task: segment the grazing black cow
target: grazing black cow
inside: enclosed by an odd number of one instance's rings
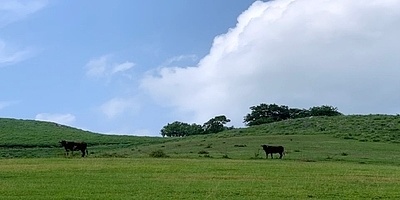
[[[273,153],[279,153],[280,155],[279,159],[280,158],[281,159],[284,153],[284,147],[282,146],[273,146],[265,145],[261,145],[261,146],[265,152],[266,153],[266,157],[268,160],[268,154],[272,155],[271,156],[272,159],[273,157]]]
[[[84,157],[86,152],[86,156],[88,154],[87,145],[88,144],[84,142],[80,142],[68,141],[63,140],[59,143],[64,147],[66,152],[66,156],[68,156],[68,152],[71,151],[73,155],[73,151],[78,150],[80,150],[82,153],[82,157]]]

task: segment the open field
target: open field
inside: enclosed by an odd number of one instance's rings
[[[246,128],[235,129],[216,134],[174,138],[121,136],[102,135],[52,123],[28,120],[0,119],[0,199],[289,199],[400,199],[400,116],[371,115],[363,116],[320,117],[291,120]],[[88,143],[89,156],[81,159],[78,151],[73,156],[65,157],[63,148],[59,146],[58,141],[63,139],[72,140],[82,140]],[[286,151],[284,159],[266,159],[260,144],[283,145]],[[148,155],[158,151],[165,154],[168,158],[152,158]]]
[[[284,145],[286,150],[285,160],[308,162],[334,161],[341,162],[347,162],[365,164],[375,164],[400,166],[400,145],[396,143],[370,142],[361,142],[356,140],[335,138],[329,135],[265,135],[263,136],[246,136],[242,137],[238,136],[228,137],[202,136],[187,138],[183,138],[173,141],[162,143],[139,145],[119,144],[121,145],[97,145],[88,147],[89,153],[89,158],[149,158],[149,154],[157,150],[162,150],[169,158],[214,159],[255,160],[265,159],[265,154],[259,145],[265,143],[275,145]],[[5,158],[64,158],[64,150],[61,146],[51,148],[0,148],[0,157]],[[75,152],[73,157],[79,158],[81,152]],[[275,157],[279,156],[275,153]]]
[[[387,164],[400,166],[400,145],[396,143],[368,142],[362,142],[337,138],[327,135],[265,135],[263,136],[257,136],[233,137],[221,138],[209,136],[205,136],[160,144],[116,149],[108,152],[109,156],[133,158],[147,158],[152,151],[157,150],[162,150],[171,158],[196,158],[219,159],[225,158],[245,160],[261,159],[265,159],[265,153],[259,145],[265,143],[285,146],[286,154],[283,159],[287,160],[313,162],[327,161],[350,162],[366,164]],[[95,152],[90,156],[95,156],[99,153]],[[273,156],[277,158],[278,154]]]
[[[376,199],[383,198],[400,199],[400,171],[398,166],[332,162],[304,162],[288,160],[243,160],[221,159],[158,159],[150,158],[142,159],[96,158],[74,159],[2,159],[0,163],[0,199],[278,199],[282,198],[301,199],[311,198],[322,199]]]
[[[290,120],[246,128],[235,129],[216,134],[193,136],[181,138],[143,137],[106,135],[89,132],[53,123],[28,120],[4,119],[0,118],[0,158],[63,158],[64,153],[58,142],[63,139],[70,140],[82,140],[88,143],[89,157],[106,158],[112,157],[129,158],[148,158],[150,153],[157,150],[163,150],[170,158],[195,158],[204,157],[211,158],[252,159],[259,159],[265,156],[260,147],[261,144],[284,145],[287,153],[285,159],[289,160],[312,161],[345,161],[363,163],[400,165],[400,116],[382,115],[367,115],[365,116],[353,116],[319,117]],[[80,156],[77,152],[74,156]]]

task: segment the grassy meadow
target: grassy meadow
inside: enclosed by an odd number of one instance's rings
[[[267,199],[400,199],[400,117],[388,115],[372,115],[358,116],[317,117],[292,120],[246,128],[235,129],[212,135],[202,135],[178,138],[115,136],[94,133],[52,123],[29,120],[0,119],[0,199]],[[72,156],[65,157],[64,151],[57,142],[63,139],[84,141],[88,143],[89,157],[81,158],[78,151]],[[260,144],[283,145],[286,151],[284,159],[266,159]],[[164,158],[156,158],[149,156],[155,152],[163,152]]]
[[[271,160],[267,162],[263,160],[191,159],[173,159],[137,158],[131,159],[111,158],[66,159],[57,158],[53,159],[9,159],[0,161],[0,199],[7,199],[272,199],[304,199],[308,198],[325,199],[359,199],[400,198],[400,192],[397,188],[400,184],[400,172],[396,166],[389,165],[361,164],[334,162],[304,162],[280,160]]]

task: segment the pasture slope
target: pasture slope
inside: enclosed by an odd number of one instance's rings
[[[89,132],[53,123],[28,120],[0,119],[0,199],[267,199],[310,199],[400,199],[400,117],[388,115],[371,115],[355,116],[318,117],[290,120],[270,124],[232,130],[212,135],[203,135],[180,138],[113,136]],[[71,140],[83,140],[89,144],[89,157],[81,159],[77,152],[73,157],[65,158],[63,150],[57,142],[62,139]],[[275,159],[266,160],[260,144],[283,145],[287,149],[283,160]],[[148,156],[155,152],[162,152],[167,158],[152,158]]]

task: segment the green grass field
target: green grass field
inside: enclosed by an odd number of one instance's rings
[[[318,117],[292,120],[240,129],[235,129],[216,134],[174,138],[122,136],[102,135],[52,123],[28,120],[0,119],[0,199],[310,199],[400,199],[400,116],[375,115],[358,116]],[[81,158],[78,151],[72,156],[65,157],[63,149],[57,143],[61,139],[86,141],[89,145],[89,157]],[[286,151],[284,159],[266,159],[260,144],[283,145]],[[163,152],[167,158],[151,158],[149,155],[155,152]]]
[[[400,171],[398,167],[389,165],[360,164],[333,162],[303,162],[287,160],[243,160],[221,159],[153,159],[90,158],[86,159],[14,159],[0,160],[0,199],[288,199],[304,199],[308,198],[325,199],[370,199],[389,198],[396,199],[400,198]]]

